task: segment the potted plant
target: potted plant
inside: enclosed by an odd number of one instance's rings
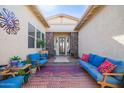
[[[41,54],[42,58],[48,58],[48,52],[49,51],[45,50],[46,45],[46,41],[44,40],[39,40],[37,41],[38,43],[42,48],[43,49],[39,51]]]
[[[18,66],[18,64],[21,60],[22,59],[18,56],[14,56],[10,58],[10,65],[16,67]]]
[[[46,44],[45,40],[37,40],[38,44],[42,47],[42,50],[45,48]]]
[[[24,70],[18,70],[17,73],[19,76],[24,76],[24,82],[27,83],[29,78],[30,74],[26,74]]]

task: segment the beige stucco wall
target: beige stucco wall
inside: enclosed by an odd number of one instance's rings
[[[96,15],[83,27],[82,28],[79,33],[79,55],[81,56],[82,53],[93,53],[98,54],[104,56],[110,57],[115,59],[124,60],[124,6],[106,6]]]
[[[46,30],[48,31],[46,32],[74,32],[74,29],[78,22],[78,21],[73,20],[69,18],[64,17],[60,18],[62,17],[54,17],[56,18],[49,19],[47,20],[49,25],[50,25],[50,28]]]
[[[52,18],[47,20],[49,24],[63,24],[61,23],[66,24],[77,24],[77,21],[73,20],[69,18],[63,17],[54,17],[56,18]]]
[[[29,49],[28,46],[28,22],[29,22],[35,26],[35,27],[43,32],[45,32],[46,29],[45,28],[41,22],[39,21],[38,20],[30,10],[25,6],[0,6],[0,10],[1,12],[2,8],[6,8],[10,10],[11,11],[13,11],[18,19],[19,19],[20,23],[20,31],[16,34],[18,35],[8,35],[5,31],[4,32],[2,28],[0,28],[0,64],[7,64],[9,61],[9,57],[16,55],[20,56],[21,57],[23,58],[21,59],[25,59],[27,54],[31,53],[32,52],[36,52],[40,50],[35,48]]]

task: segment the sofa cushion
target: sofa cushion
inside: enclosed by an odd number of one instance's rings
[[[83,67],[85,70],[90,67],[90,68],[94,68],[97,69],[97,67],[92,65],[92,64],[86,62],[81,60],[78,60],[79,63],[81,67]]]
[[[91,55],[91,58],[90,63],[93,65],[98,67],[98,66],[104,62],[106,58],[104,57],[103,57],[96,55]]]
[[[96,55],[94,54],[89,54],[88,60],[89,64],[90,62],[91,64],[94,59]]]
[[[88,54],[82,54],[81,60],[86,61],[84,62],[88,62],[88,56],[89,58]]]
[[[90,75],[97,81],[102,81],[103,80],[103,76],[97,69],[92,67],[93,68],[89,67],[88,66],[87,70]],[[93,65],[92,64],[92,66],[93,66]]]
[[[108,76],[106,82],[110,84],[118,85],[121,86],[123,84],[122,81],[119,80],[112,76]]]
[[[83,68],[97,81],[102,81],[103,80],[103,76],[97,69],[97,67],[92,65],[92,64],[85,62],[81,60],[78,61],[82,68]]]
[[[115,69],[116,65],[113,64],[107,60],[105,60],[98,68],[98,70],[102,73],[110,73]]]
[[[42,60],[41,60],[37,63],[41,65],[42,65],[48,62],[48,60],[44,59]]]
[[[116,65],[117,65],[115,69],[114,68],[113,73],[124,73],[124,62],[123,61],[119,61],[108,58],[106,59],[108,60],[112,63]],[[123,76],[114,76],[116,79],[121,80],[123,79]]]
[[[48,54],[41,54],[41,58],[46,58],[47,59],[48,58]]]
[[[41,56],[39,53],[35,53],[33,54],[29,54],[28,56],[30,60],[40,60]]]

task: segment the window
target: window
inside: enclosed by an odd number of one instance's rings
[[[43,32],[42,35],[42,41],[43,39],[46,43],[46,39]],[[43,48],[45,49],[46,48],[46,44]]]
[[[44,35],[44,33],[42,33],[42,40],[45,40]]]
[[[38,40],[41,40],[41,32],[37,29],[37,42]],[[40,48],[40,44],[39,46],[38,41],[37,43],[37,48]]]
[[[41,31],[35,28],[32,24],[28,23],[28,48],[41,48],[41,47],[38,43],[37,41],[40,40],[45,40],[44,35],[44,33],[41,33]]]
[[[28,48],[35,48],[35,28],[32,24],[28,23]]]

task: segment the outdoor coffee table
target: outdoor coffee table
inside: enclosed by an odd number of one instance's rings
[[[9,69],[5,71],[4,69],[4,71],[0,71],[0,75],[5,76],[9,76],[10,75],[14,77],[16,77],[14,76],[18,73],[16,72],[14,72]]]
[[[27,64],[21,67],[10,67],[11,72],[12,71],[16,71],[17,73],[17,75],[21,75],[24,76],[24,81],[25,83],[28,82],[30,74],[32,73],[31,70],[31,66],[33,65],[29,64]],[[24,74],[20,74],[19,72],[20,70],[24,71]]]
[[[5,76],[12,75],[10,76],[16,77],[14,76],[18,74],[17,71],[22,70],[24,70],[26,74],[31,73],[31,69],[30,71],[31,67],[31,64],[27,64],[22,67],[9,67],[8,69],[1,71],[0,70],[0,75]],[[28,69],[28,70],[27,71],[27,69]]]
[[[27,64],[22,67],[10,67],[11,72],[12,71],[16,71],[16,72],[20,70],[24,70],[26,74],[30,74],[31,72],[31,64]]]

